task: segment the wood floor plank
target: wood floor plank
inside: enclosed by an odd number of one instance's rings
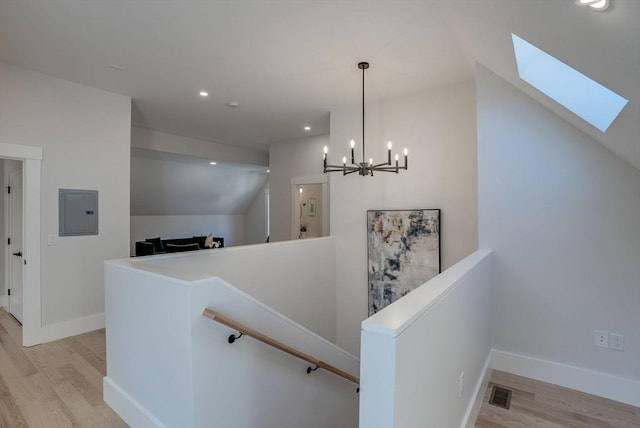
[[[3,378],[0,375],[0,427],[15,427],[17,428],[28,427],[27,423],[23,415],[9,389],[5,383]]]
[[[104,356],[97,355],[93,352],[79,340],[75,338],[67,338],[69,339],[64,339],[65,343],[74,351],[100,372],[104,376],[106,376],[106,362]]]
[[[581,392],[534,380],[498,371],[493,371],[489,385],[485,392],[483,404],[475,426],[479,428],[525,427],[544,428],[558,427],[569,428],[573,427],[606,428],[640,428],[640,408],[609,400]],[[512,390],[511,406],[508,410],[489,404],[490,392],[495,384]]]
[[[21,345],[16,344],[16,342],[11,339],[9,335],[0,334],[0,347],[2,347],[9,356],[16,368],[22,376],[28,376],[36,373],[37,369],[33,365],[24,352]]]
[[[127,428],[126,424],[103,400],[102,383],[106,367],[105,335],[104,330],[88,333],[75,337],[26,348],[20,347],[21,339],[21,326],[11,317],[4,310],[0,309],[0,393],[0,428],[86,428],[90,427],[103,428]]]

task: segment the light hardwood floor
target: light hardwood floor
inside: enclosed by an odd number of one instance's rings
[[[640,408],[627,405],[569,389],[498,371],[494,371],[488,388],[485,394],[480,414],[476,422],[476,428],[500,428],[537,427],[544,428],[567,427],[601,427],[640,428]],[[489,404],[490,395],[494,384],[513,390],[511,400],[510,409],[506,410]]]
[[[128,427],[102,400],[102,380],[106,373],[105,331],[101,330],[41,345],[25,348],[21,347],[21,328],[15,319],[0,309],[0,427],[5,428],[110,427]]]
[[[124,427],[128,426],[102,401],[102,379],[106,372],[105,331],[101,330],[29,348],[21,348],[21,326],[9,315],[0,308],[0,428],[115,427]],[[476,425],[477,428],[560,427],[640,427],[640,409],[594,396],[494,370]],[[488,404],[493,383],[513,390],[510,409],[506,410]]]

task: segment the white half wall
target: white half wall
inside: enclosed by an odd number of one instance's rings
[[[162,239],[187,238],[195,236],[207,235],[211,233],[215,236],[225,238],[225,246],[236,246],[245,244],[245,217],[242,213],[237,215],[178,215],[156,216],[130,216],[131,255],[135,255],[135,242],[160,236]]]
[[[367,141],[367,157],[372,156],[375,163],[386,159],[386,141],[391,140],[394,144],[393,152],[409,148],[409,169],[398,174],[380,173],[372,177],[344,176],[339,173],[329,174],[331,235],[337,237],[338,345],[357,355],[360,344],[360,322],[367,317],[367,278],[366,211],[373,209],[441,209],[441,240],[442,270],[446,269],[477,249],[477,208],[475,100],[475,87],[472,81],[367,105],[366,135]],[[339,162],[349,149],[349,140],[356,139],[356,158],[361,157],[361,111],[359,107],[331,112],[331,136],[329,156],[329,163]],[[320,166],[321,155],[319,151],[314,153],[313,160]]]
[[[477,394],[483,396],[486,385],[484,381],[491,353],[491,306],[492,262],[489,250],[478,250],[444,272],[369,318],[362,323],[361,392],[360,403],[360,427],[461,427],[474,422],[477,415],[474,410]]]
[[[179,272],[192,272],[216,276],[231,284],[304,326],[317,334],[334,343],[336,339],[335,260],[335,238],[317,238],[276,243],[251,245],[219,249],[205,250],[177,255],[165,255],[135,258],[146,266],[152,266]]]
[[[49,328],[44,340],[58,339],[75,319],[72,331],[77,333],[93,327],[84,325],[82,321],[88,317],[101,317],[104,311],[103,260],[124,257],[129,254],[129,178],[131,115],[131,98],[62,80],[6,64],[0,62],[0,85],[2,92],[0,99],[0,141],[11,144],[41,147],[43,151],[41,186],[41,271],[42,327],[63,324],[65,329],[58,330]],[[78,237],[58,237],[58,188],[99,190],[99,235]],[[48,245],[49,236],[53,237],[55,245]]]
[[[335,298],[335,241],[329,238],[130,259],[107,262],[105,268],[107,303],[107,376],[104,381],[105,400],[132,426],[203,427],[311,427],[357,427],[357,385],[324,370],[306,374],[309,364],[248,337],[243,337],[231,345],[226,338],[238,332],[202,316],[204,308],[210,308],[277,340],[355,376],[359,369],[359,360],[316,334],[324,329],[316,317],[323,316],[335,325],[330,299]],[[257,278],[239,288],[213,275],[213,271],[231,278],[238,270],[257,271]],[[290,314],[284,314],[256,299],[254,293],[262,295]],[[247,278],[241,274],[234,277],[242,282]]]
[[[292,220],[291,178],[323,176],[322,153],[323,146],[330,144],[328,135],[324,135],[296,140],[287,141],[271,144],[269,153],[270,163],[270,226],[271,242],[291,240]]]
[[[624,378],[636,382],[640,380],[640,211],[640,172],[488,70],[477,66],[479,206],[479,234],[481,247],[493,249],[495,256],[495,277],[493,307],[493,348],[502,352]],[[600,348],[594,345],[594,330],[624,334],[624,351]],[[588,392],[594,394],[604,394],[596,383]],[[529,377],[540,378],[530,372]]]

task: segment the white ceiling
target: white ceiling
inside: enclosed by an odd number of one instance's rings
[[[613,0],[610,9],[602,13],[576,6],[572,0],[284,1],[248,1],[0,0],[0,60],[36,71],[132,97],[134,125],[191,137],[266,150],[270,143],[304,136],[303,125],[311,125],[310,135],[329,133],[329,112],[333,107],[360,104],[360,72],[355,65],[364,59],[372,63],[367,75],[367,98],[382,99],[472,79],[475,61],[480,62],[535,98],[640,169],[640,0]],[[585,123],[517,79],[510,35],[511,31],[631,100],[605,135]],[[236,100],[241,107],[233,110],[224,104]],[[197,95],[200,90],[207,90],[211,96],[204,100]],[[122,71],[109,67],[109,63],[123,66]]]

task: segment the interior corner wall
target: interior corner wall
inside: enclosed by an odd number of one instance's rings
[[[338,345],[355,355],[359,355],[360,339],[360,322],[368,317],[366,211],[373,209],[441,209],[441,269],[445,270],[477,249],[477,185],[475,85],[471,81],[366,105],[367,157],[372,156],[375,164],[386,158],[386,141],[393,140],[393,151],[401,154],[404,147],[409,149],[409,169],[398,174],[379,173],[372,177],[364,177],[334,173],[329,176],[331,233],[337,239],[337,261]],[[361,157],[361,107],[331,111],[331,124],[329,161],[336,164],[349,149],[348,141],[356,139],[356,158]]]
[[[43,151],[41,191],[41,285],[42,321],[46,341],[55,338],[64,332],[77,332],[83,329],[98,328],[103,321],[104,305],[103,260],[127,257],[129,253],[129,200],[131,105],[130,98],[48,76],[0,62],[0,140],[6,143],[41,147]],[[99,194],[99,234],[90,236],[58,237],[58,191],[62,188],[98,190]],[[55,237],[55,245],[48,245],[48,236]]]
[[[282,241],[292,239],[291,234],[291,209],[292,205],[291,196],[291,179],[297,177],[323,176],[322,155],[323,146],[329,145],[329,135],[318,136],[275,143],[271,144],[269,152],[270,168],[269,182],[270,186],[270,242]]]
[[[477,66],[478,131],[479,239],[481,248],[493,249],[494,254],[494,274],[492,340],[494,349],[612,375],[636,381],[640,380],[640,193],[640,172],[484,67]],[[625,334],[624,352],[595,347],[594,330]]]
[[[269,182],[267,181],[257,194],[256,196],[249,206],[244,216],[245,224],[245,244],[254,244],[265,243],[268,237],[267,212],[267,197],[269,194]]]

